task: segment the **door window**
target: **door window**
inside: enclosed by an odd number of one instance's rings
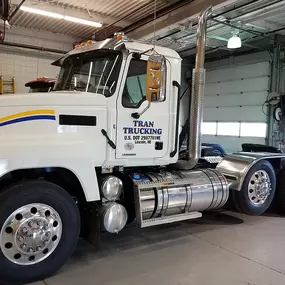
[[[140,60],[132,59],[130,63],[130,64],[124,88],[122,98],[122,105],[127,108],[138,108],[146,99],[146,80],[147,66],[147,62],[143,60]]]

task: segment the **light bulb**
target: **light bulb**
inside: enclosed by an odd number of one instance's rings
[[[238,36],[235,35],[231,37],[228,41],[227,47],[230,49],[242,48],[241,47],[242,45],[241,38]]]

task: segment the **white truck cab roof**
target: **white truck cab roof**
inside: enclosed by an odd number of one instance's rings
[[[145,53],[153,49],[154,45],[140,43],[129,39],[124,38],[120,40],[116,38],[108,38],[108,39],[83,46],[78,47],[72,50],[59,59],[52,63],[52,65],[61,66],[64,60],[68,57],[72,55],[78,54],[90,51],[94,51],[99,49],[122,50],[126,50],[129,52],[134,52]],[[171,49],[159,46],[155,46],[155,50],[160,54],[168,58],[178,59],[180,60],[181,58],[177,52]]]

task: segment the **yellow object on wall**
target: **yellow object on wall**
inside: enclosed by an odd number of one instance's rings
[[[14,76],[11,80],[4,80],[4,77],[2,76],[0,76],[0,95],[7,94],[12,94],[16,93],[16,81]]]

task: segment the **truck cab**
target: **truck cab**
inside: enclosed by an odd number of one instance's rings
[[[97,43],[77,48],[58,61],[53,64],[61,65],[61,71],[54,91],[87,92],[87,96],[91,97],[104,98],[106,111],[104,116],[96,116],[96,120],[100,126],[99,133],[103,128],[114,145],[107,145],[105,159],[101,164],[107,167],[118,166],[132,166],[165,165],[176,162],[178,153],[176,145],[177,125],[176,119],[179,87],[172,82],[180,82],[181,58],[175,51],[160,47],[154,48],[158,53],[166,58],[165,65],[165,77],[163,95],[163,99],[156,102],[149,103],[146,98],[146,84],[148,59],[152,52],[149,45],[141,44],[126,40],[114,39],[106,40],[102,43]],[[93,104],[96,105],[96,99]]]

